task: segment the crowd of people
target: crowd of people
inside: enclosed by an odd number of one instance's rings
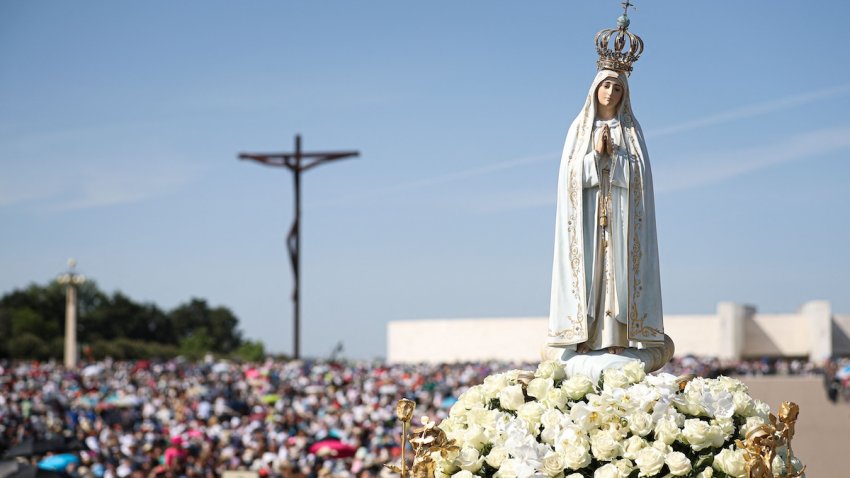
[[[64,437],[77,440],[82,446],[66,470],[74,478],[214,477],[226,470],[252,470],[262,477],[308,478],[331,477],[373,478],[388,473],[381,465],[398,460],[401,428],[395,415],[395,405],[402,397],[417,401],[417,416],[427,415],[440,421],[461,392],[493,373],[514,368],[534,369],[532,364],[485,363],[440,365],[403,365],[310,361],[270,361],[260,364],[238,364],[209,360],[197,363],[175,360],[164,362],[100,362],[72,371],[53,363],[0,363],[0,451],[30,439]],[[669,373],[714,376],[721,373],[798,374],[819,372],[812,364],[802,361],[761,361],[726,364],[716,360],[687,357],[674,359],[664,370]]]
[[[839,401],[850,402],[850,358],[833,358],[826,363],[823,369],[824,388],[825,387],[828,399],[834,403]]]
[[[715,377],[720,375],[733,376],[761,376],[784,375],[813,375],[822,373],[822,368],[813,362],[795,358],[765,358],[759,359],[723,360],[713,357],[705,357],[685,356],[683,357],[675,357],[661,370],[675,375],[692,374],[705,377]]]

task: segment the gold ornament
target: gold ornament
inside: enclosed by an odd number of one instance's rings
[[[459,452],[460,447],[456,445],[454,440],[449,440],[444,431],[426,416],[421,417],[421,426],[414,428],[408,436],[408,430],[416,403],[403,398],[397,404],[396,413],[403,426],[402,439],[401,466],[391,465],[385,465],[385,467],[399,474],[401,478],[434,478],[436,466],[433,455],[438,452],[443,459],[448,459],[450,454]],[[414,451],[413,465],[408,469],[406,462],[405,453],[408,443]]]
[[[777,448],[784,445],[787,451],[785,473],[778,478],[797,478],[803,475],[805,467],[798,472],[793,472],[792,461],[793,454],[791,444],[794,433],[795,422],[799,414],[799,406],[795,403],[785,401],[779,408],[779,419],[773,414],[769,415],[770,423],[759,426],[748,433],[744,442],[737,440],[736,445],[744,451],[745,467],[748,478],[774,478],[772,463],[775,457]]]
[[[396,414],[399,420],[403,422],[409,424],[412,419],[413,414],[415,409],[415,402],[407,399],[402,399],[397,403],[396,410]]]

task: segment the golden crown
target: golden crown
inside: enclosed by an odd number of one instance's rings
[[[599,55],[597,66],[598,70],[607,69],[619,71],[628,74],[632,71],[632,64],[638,60],[644,49],[644,44],[640,37],[628,31],[630,21],[627,15],[627,9],[632,5],[628,0],[623,2],[624,14],[617,19],[618,29],[604,29],[599,31],[595,37],[596,48]]]

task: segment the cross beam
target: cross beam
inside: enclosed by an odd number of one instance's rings
[[[295,201],[295,217],[287,237],[287,247],[294,278],[292,297],[294,308],[293,358],[299,359],[301,355],[300,350],[300,229],[301,207],[301,173],[326,162],[359,156],[359,151],[309,152],[302,151],[300,135],[295,135],[295,151],[291,153],[240,153],[238,157],[242,160],[252,160],[270,166],[285,167],[293,172]]]

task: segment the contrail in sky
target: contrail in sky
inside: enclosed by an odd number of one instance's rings
[[[821,100],[847,95],[850,91],[850,83],[839,86],[802,94],[776,99],[731,110],[724,112],[695,119],[674,125],[653,130],[647,133],[647,137],[656,138],[709,126],[715,125],[789,109],[801,106]]]
[[[669,192],[696,187],[735,177],[775,165],[850,149],[850,126],[845,125],[837,127],[831,127],[798,134],[767,145],[760,145],[737,149],[690,156],[655,173],[655,177],[660,178],[654,183],[665,185],[656,188],[656,192]],[[684,166],[676,170],[677,164]]]
[[[830,98],[838,97],[850,94],[850,83],[829,88],[767,101],[750,105],[652,130],[647,133],[647,138],[656,138],[716,125],[790,109]],[[457,181],[535,163],[558,160],[560,156],[560,151],[497,162],[485,166],[463,170],[423,179],[399,183],[390,187],[376,189],[357,197],[370,197],[383,194],[414,189]],[[833,141],[829,144],[837,145],[841,141]],[[665,190],[681,189],[679,186]],[[760,148],[753,148],[749,151],[758,151]]]

